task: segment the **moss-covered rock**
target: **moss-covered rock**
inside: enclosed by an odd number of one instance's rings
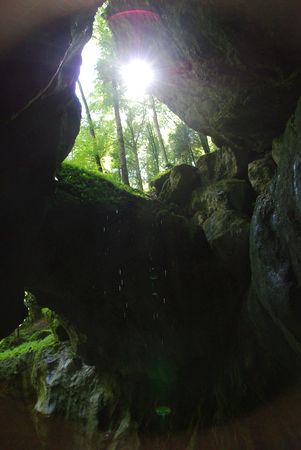
[[[157,196],[159,196],[162,190],[164,183],[168,180],[170,175],[171,169],[168,169],[168,170],[161,172],[153,178],[152,179],[150,182],[150,187],[155,189],[155,192]]]
[[[258,159],[252,162],[248,166],[248,176],[250,183],[257,194],[259,194],[263,192],[271,181],[275,173],[276,167],[275,163],[270,155],[268,155],[264,158]]]
[[[212,214],[203,224],[203,228],[207,239],[211,247],[216,254],[218,258],[228,269],[232,273],[241,281],[241,288],[245,290],[250,279],[249,246],[250,224],[248,217],[244,216],[236,211],[230,210],[219,209]]]
[[[199,174],[196,168],[186,164],[182,164],[173,168],[170,173],[169,178],[165,182],[163,186],[160,194],[159,199],[167,203],[173,203],[177,205],[183,207],[190,203],[189,202],[191,195],[193,189],[200,184],[200,179]]]
[[[223,179],[234,178],[244,178],[246,174],[247,161],[245,161],[245,157],[239,156],[229,148],[226,147],[211,153],[201,156],[197,161],[196,165],[200,173],[200,177],[202,186],[206,186]]]
[[[226,180],[222,180],[205,188],[199,188],[193,191],[191,201],[191,211],[197,213],[199,223],[203,222],[215,212],[219,210],[234,210],[246,214],[250,214],[252,210],[253,195],[252,190],[246,181],[237,179],[230,179]]]

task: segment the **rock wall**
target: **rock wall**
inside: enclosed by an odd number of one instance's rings
[[[273,183],[266,185],[275,168],[271,161],[272,139],[280,136],[300,97],[299,29],[295,24],[298,3],[248,2],[175,1],[121,2],[115,0],[108,11],[117,43],[131,41],[131,22],[112,19],[115,13],[126,7],[152,9],[157,20],[146,23],[148,33],[142,45],[151,49],[149,35],[160,37],[154,48],[159,60],[153,62],[162,78],[154,92],[193,127],[213,137],[216,142],[228,146],[217,154],[202,159],[197,168],[175,168],[166,179],[160,196],[162,203],[138,199],[90,178],[85,192],[84,184],[87,174],[62,174],[56,195],[54,177],[57,165],[71,148],[79,128],[80,110],[74,91],[83,44],[89,39],[95,10],[65,18],[39,30],[12,50],[1,63],[1,226],[1,292],[2,296],[1,335],[7,335],[23,318],[22,304],[24,287],[36,294],[40,302],[51,307],[72,323],[78,336],[78,350],[86,362],[119,377],[118,383],[132,419],[145,433],[145,448],[156,448],[147,442],[147,434],[164,426],[153,413],[159,406],[171,410],[169,430],[185,430],[191,419],[196,419],[196,428],[222,424],[266,402],[299,377],[300,251],[300,105],[288,124],[285,133],[274,145],[272,155],[278,167]],[[258,196],[251,226],[251,267],[247,256],[249,224],[254,193],[247,179],[247,175]],[[281,442],[295,449],[301,448],[299,435],[287,437],[284,429]],[[10,391],[1,404],[11,412]],[[121,438],[111,448],[127,447]],[[280,448],[269,439],[267,448]],[[254,151],[264,153],[258,160]]]
[[[252,150],[257,152],[270,151],[272,139],[280,134],[284,128],[286,122],[295,109],[297,100],[301,93],[300,62],[300,33],[296,19],[299,13],[298,1],[292,0],[285,3],[278,2],[276,8],[273,1],[238,1],[192,1],[112,0],[108,9],[109,19],[121,58],[129,58],[137,52],[153,64],[157,77],[152,91],[192,128],[212,137],[218,146],[227,145],[244,152]],[[136,17],[125,15],[113,16],[119,11],[142,9],[150,10],[158,14],[157,20],[147,18],[141,14]]]
[[[81,108],[75,93],[75,85],[79,72],[82,48],[91,36],[93,19],[96,8],[69,16],[65,16],[53,23],[46,23],[40,28],[36,29],[4,56],[1,52],[0,64],[1,104],[0,108],[1,184],[1,235],[3,239],[1,243],[1,291],[3,295],[2,308],[3,313],[0,325],[0,335],[5,336],[13,330],[26,314],[23,304],[24,268],[26,264],[26,255],[30,250],[31,240],[40,226],[49,200],[55,189],[55,173],[58,163],[64,159],[72,147],[80,126]]]

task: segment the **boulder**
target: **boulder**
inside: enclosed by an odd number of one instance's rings
[[[259,194],[263,192],[272,179],[275,173],[276,166],[274,161],[270,155],[265,156],[267,157],[256,160],[252,162],[248,165],[248,175],[250,183],[257,194]]]
[[[241,167],[241,164],[233,151],[229,148],[223,148],[217,151],[201,156],[198,160],[196,165],[199,170],[201,178],[201,182],[203,186],[210,184],[223,179],[232,178],[240,178],[243,171]]]
[[[194,167],[184,164],[172,168],[169,178],[165,182],[160,195],[160,200],[170,203],[174,203],[178,205],[183,207],[189,203],[193,189],[200,185],[200,178],[198,170]]]
[[[247,217],[235,211],[222,209],[214,212],[203,224],[203,229],[207,239],[212,249],[220,261],[226,265],[228,270],[245,283],[249,280],[250,276],[249,253],[249,244],[250,224]]]
[[[237,179],[229,179],[220,181],[210,186],[203,188],[202,187],[194,190],[192,194],[191,207],[192,212],[197,212],[199,224],[203,222],[211,216],[216,211],[221,210],[234,210],[242,213],[249,214],[252,208],[253,194],[252,189],[246,181]]]
[[[160,173],[150,181],[150,187],[154,189],[157,196],[159,196],[162,190],[164,184],[169,178],[171,170],[168,170]]]

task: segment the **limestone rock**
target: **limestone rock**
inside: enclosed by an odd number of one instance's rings
[[[211,214],[220,209],[225,210],[227,209],[249,214],[252,208],[253,195],[252,190],[246,181],[237,179],[230,179],[228,180],[222,180],[214,184],[204,188],[199,188],[193,191],[192,195],[191,208],[192,212],[198,212],[198,219],[200,223],[205,221]]]
[[[184,206],[189,203],[192,191],[196,187],[200,184],[200,178],[198,170],[190,165],[183,164],[173,168],[170,173],[169,178],[165,182],[160,195],[160,200],[170,203],[174,203],[180,206]]]
[[[223,179],[232,178],[239,178],[243,171],[240,165],[241,163],[234,152],[229,148],[223,148],[211,153],[201,156],[197,162],[196,165],[200,172],[202,187],[212,183]],[[244,158],[240,158],[241,161]]]
[[[259,194],[263,192],[272,179],[275,173],[276,166],[271,156],[268,154],[265,158],[259,159],[252,162],[248,165],[248,175],[250,183],[257,194]]]
[[[210,245],[216,255],[234,275],[245,282],[249,280],[250,273],[249,258],[249,244],[250,224],[248,218],[235,211],[222,209],[214,212],[203,224],[203,229]]]

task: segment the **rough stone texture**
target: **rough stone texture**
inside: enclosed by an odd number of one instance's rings
[[[165,182],[162,188],[159,198],[161,200],[170,203],[174,203],[180,206],[184,206],[188,204],[190,200],[191,194],[194,188],[200,185],[200,176],[198,170],[194,167],[184,164],[172,168],[169,177]]]
[[[252,220],[251,239],[251,257],[254,294],[250,303],[251,310],[256,319],[264,311],[266,319],[257,330],[261,333],[263,344],[268,345],[289,368],[297,367],[300,354],[300,322],[301,242],[301,212],[300,207],[301,191],[300,178],[301,156],[301,103],[299,103],[296,113],[288,123],[285,133],[281,140],[281,148],[277,174],[270,189],[257,199],[255,212]],[[273,330],[273,337],[263,330],[265,329]]]
[[[196,165],[200,173],[201,181],[202,186],[204,186],[228,178],[245,178],[247,170],[247,162],[244,161],[245,158],[236,154],[229,148],[224,148],[208,154],[201,156],[197,162]]]
[[[2,354],[0,366],[0,416],[1,420],[0,443],[1,448],[18,450],[24,448],[52,450],[60,448],[67,450],[84,450],[105,449],[123,442],[130,446],[137,434],[134,424],[131,420],[125,404],[121,405],[120,386],[114,376],[97,372],[95,367],[86,365],[71,348],[69,343],[57,344],[50,339],[48,344],[35,348],[30,347],[17,353],[27,333],[32,333],[30,340],[32,345],[43,342],[44,336],[51,337],[51,331],[40,321],[21,326],[19,341],[16,337],[14,347],[12,335],[1,343],[1,352],[5,351],[5,347],[15,351],[4,359]],[[6,414],[10,415],[12,407],[15,407],[15,420],[12,426],[16,428],[12,434],[9,424],[9,420]]]
[[[248,218],[234,211],[221,209],[214,212],[203,224],[203,228],[206,237],[211,247],[216,255],[235,276],[240,279],[242,288],[247,286],[250,278],[249,253],[249,245],[250,223]]]
[[[30,242],[41,223],[47,203],[55,188],[54,176],[57,164],[65,157],[72,147],[80,126],[80,104],[75,94],[75,83],[78,76],[81,59],[81,50],[90,37],[95,9],[93,11],[83,12],[63,18],[34,31],[27,39],[19,43],[0,63],[1,104],[0,109],[0,140],[1,152],[0,161],[1,171],[0,186],[1,196],[0,231],[2,238],[0,264],[1,268],[2,316],[0,327],[0,335],[5,336],[19,324],[26,313],[23,303],[23,275],[26,255],[30,248]]]
[[[204,188],[199,188],[193,191],[191,201],[191,208],[192,212],[198,212],[198,217],[200,222],[202,215],[202,221],[205,221],[214,212],[221,209],[235,210],[246,214],[250,214],[252,210],[252,200],[253,196],[251,188],[245,180],[229,179],[227,180],[223,180]]]
[[[263,192],[271,181],[275,173],[276,167],[275,163],[270,155],[265,156],[267,157],[256,160],[252,162],[248,165],[248,177],[251,185],[256,193],[259,194]]]
[[[290,115],[294,110],[297,99],[301,92],[300,61],[300,30],[297,19],[299,12],[299,4],[297,0],[290,0],[285,3],[278,2],[276,8],[273,0],[263,2],[259,0],[219,1],[143,0],[112,0],[109,10],[109,15],[127,9],[150,9],[159,14],[160,18],[152,20],[149,16],[131,17],[126,15],[116,16],[110,21],[121,57],[128,58],[137,51],[144,51],[149,57],[158,73],[157,82],[152,91],[190,126],[212,137],[218,146],[225,145],[242,150],[270,151],[272,139],[279,135]]]

